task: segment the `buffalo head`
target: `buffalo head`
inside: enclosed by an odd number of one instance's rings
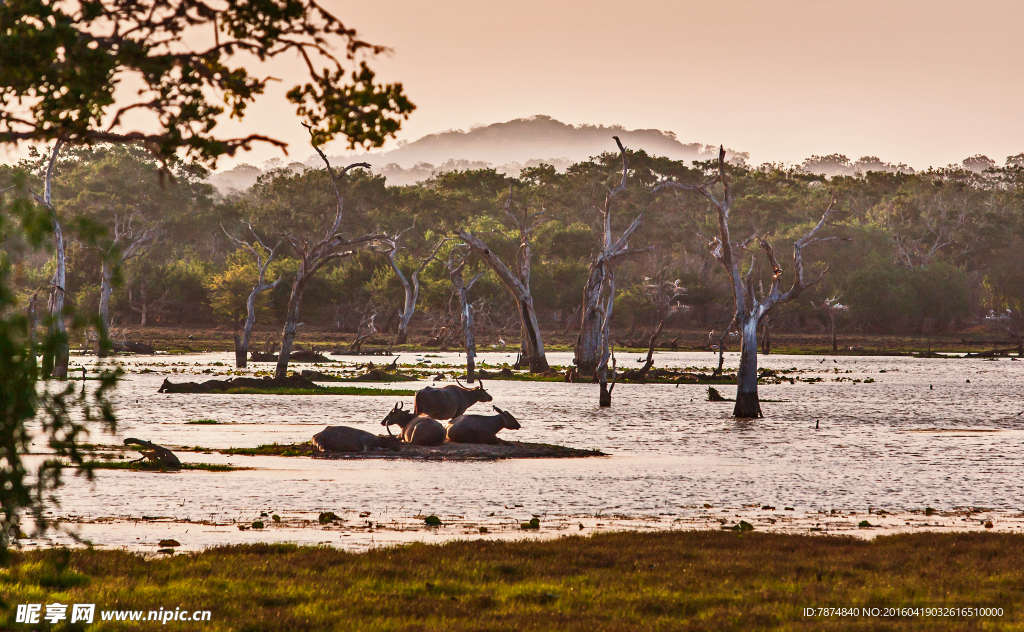
[[[517,419],[510,413],[501,409],[494,405],[493,408],[500,416],[502,421],[502,427],[506,429],[513,430],[521,429],[521,426]]]
[[[468,391],[476,402],[490,402],[494,399],[490,394],[485,391],[481,380],[478,380],[478,386],[473,389],[468,389]]]

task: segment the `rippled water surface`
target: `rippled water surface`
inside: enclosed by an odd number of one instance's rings
[[[522,422],[521,431],[503,431],[504,438],[604,450],[607,458],[506,460],[489,462],[355,461],[183,454],[187,460],[231,463],[256,469],[226,473],[197,472],[161,473],[101,471],[95,484],[70,479],[62,494],[61,513],[82,516],[253,516],[261,512],[294,512],[382,510],[479,518],[513,509],[523,515],[676,515],[694,506],[786,505],[804,511],[832,509],[865,511],[868,506],[896,511],[929,506],[942,510],[976,505],[1011,512],[1024,508],[1024,420],[1021,388],[1024,362],[886,357],[822,357],[770,355],[759,358],[761,367],[798,370],[801,378],[823,377],[823,382],[760,386],[765,418],[754,422],[731,419],[731,404],[707,402],[705,385],[616,385],[611,409],[598,409],[596,384],[487,381],[496,405],[509,410]],[[157,394],[162,379],[207,379],[210,375],[195,375],[219,361],[229,366],[228,353],[124,359],[129,372],[117,391],[118,437],[93,435],[97,443],[119,443],[125,437],[139,437],[170,446],[241,447],[306,441],[326,425],[345,424],[381,433],[379,421],[399,398],[392,397]],[[655,366],[708,366],[716,361],[711,353],[658,353]],[[436,363],[459,363],[457,353],[427,358]],[[481,354],[488,365],[508,361],[506,354]],[[570,364],[570,354],[549,354],[551,364]],[[222,422],[214,426],[186,425],[186,421],[208,418]],[[634,365],[637,355],[620,354],[619,367]],[[727,398],[734,395],[734,386],[718,387]],[[735,366],[738,355],[726,357]]]

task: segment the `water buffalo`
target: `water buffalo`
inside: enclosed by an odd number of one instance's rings
[[[316,449],[323,452],[366,452],[372,450],[382,450],[386,449],[396,451],[400,450],[400,440],[396,437],[380,437],[365,431],[346,426],[328,426],[321,432],[313,436],[312,442]]]
[[[485,391],[481,382],[478,387],[471,389],[456,385],[450,385],[442,388],[426,387],[416,393],[414,411],[417,415],[422,414],[437,420],[453,419],[463,415],[466,410],[476,402],[490,402],[493,398]]]
[[[395,405],[394,409],[385,417],[381,424],[387,428],[389,435],[391,434],[390,425],[394,424],[400,426],[402,430],[400,437],[403,442],[415,445],[430,446],[437,446],[444,443],[446,436],[446,430],[439,422],[425,415],[418,415],[411,411],[403,410],[401,403]]]
[[[519,422],[509,413],[493,406],[498,415],[463,415],[450,422],[447,429],[447,437],[450,442],[459,443],[484,444],[497,444],[501,442],[496,435],[502,429],[516,430],[521,428]]]

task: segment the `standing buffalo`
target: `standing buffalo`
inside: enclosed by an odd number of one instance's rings
[[[401,404],[396,404],[394,408],[384,419],[380,424],[387,428],[389,436],[391,434],[390,425],[394,424],[400,426],[402,431],[400,436],[403,442],[415,445],[428,446],[437,446],[443,444],[446,438],[446,430],[440,423],[430,417],[410,411],[403,410]]]
[[[478,387],[471,389],[456,385],[450,385],[442,388],[426,387],[416,393],[414,412],[418,415],[424,415],[439,420],[453,419],[462,415],[469,407],[478,402],[489,402],[493,399],[484,389],[481,381]]]
[[[346,426],[328,426],[321,432],[313,436],[313,444],[316,449],[323,452],[366,452],[372,450],[381,450],[386,449],[394,451],[400,450],[400,441],[395,437],[380,437],[365,431]]]
[[[497,444],[502,442],[496,436],[501,429],[519,430],[521,426],[517,420],[509,413],[493,406],[498,415],[462,415],[450,422],[447,431],[447,437],[450,442],[459,443],[484,444]]]

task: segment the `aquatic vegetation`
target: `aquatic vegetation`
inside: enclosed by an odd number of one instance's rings
[[[155,471],[164,472],[171,471],[165,467],[161,467],[160,464],[147,461],[136,462],[132,461],[88,461],[87,464],[94,469],[145,471]],[[207,471],[218,472],[227,472],[241,470],[250,468],[242,468],[227,464],[197,463],[181,463],[181,470]]]

